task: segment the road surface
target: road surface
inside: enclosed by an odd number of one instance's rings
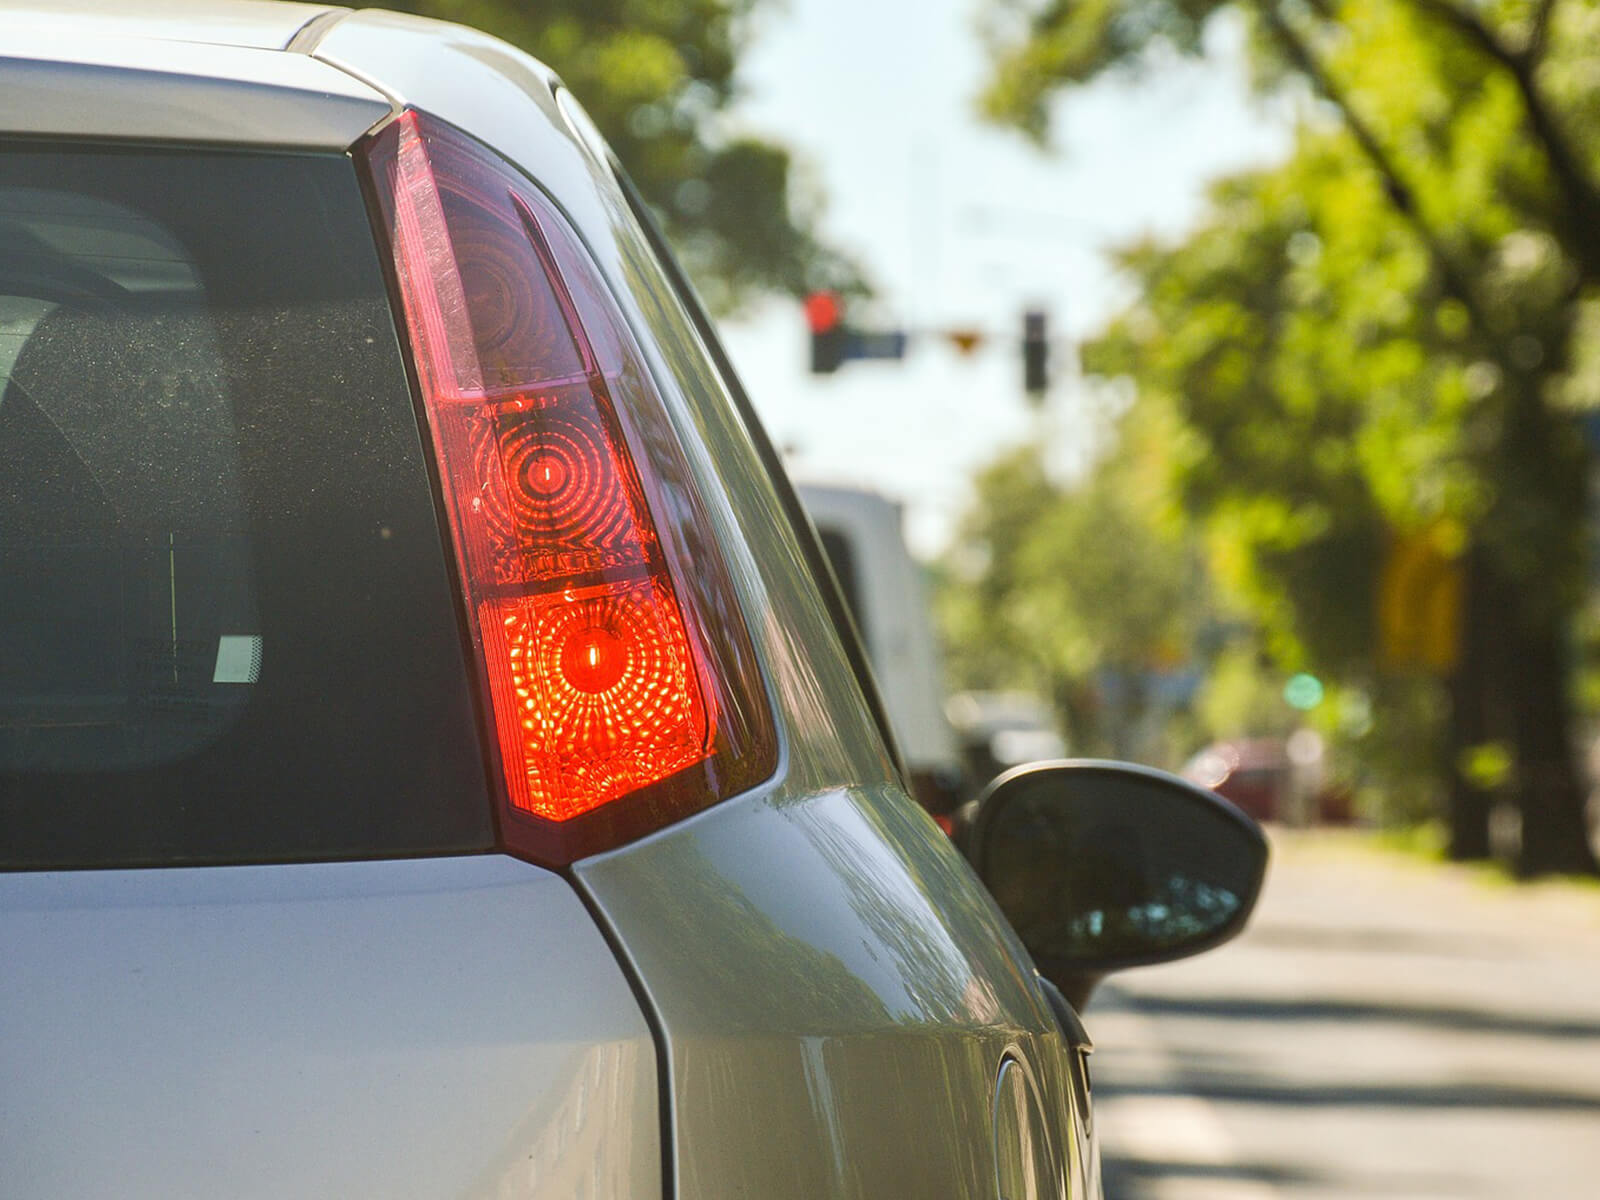
[[[1276,834],[1267,890],[1248,933],[1226,948],[1193,960],[1116,976],[1093,1000],[1084,1018],[1097,1047],[1093,1061],[1107,1200],[1321,1200],[1354,1197],[1406,1200],[1595,1200],[1600,1197],[1600,889],[1561,884],[1516,888],[1465,869],[1429,864],[1363,846],[1352,834]]]

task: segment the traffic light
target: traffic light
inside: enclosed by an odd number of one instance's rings
[[[1048,349],[1046,312],[1039,310],[1029,310],[1024,313],[1024,322],[1022,346],[1023,360],[1024,390],[1034,399],[1041,398],[1048,388]]]
[[[1324,684],[1314,675],[1303,672],[1293,675],[1287,682],[1283,691],[1285,701],[1294,708],[1303,711],[1308,711],[1317,707],[1323,700],[1325,693]]]
[[[830,374],[836,371],[846,357],[848,332],[843,322],[842,304],[837,293],[830,291],[817,291],[809,294],[805,301],[805,313],[811,336],[811,353],[810,368],[812,373]]]
[[[837,292],[817,291],[807,295],[804,305],[811,341],[810,371],[816,374],[831,374],[848,360],[899,360],[905,358],[909,337],[908,331],[892,328],[861,328],[847,325],[844,320],[843,302]]]

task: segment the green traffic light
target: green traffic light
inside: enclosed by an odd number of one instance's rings
[[[1324,697],[1324,687],[1320,680],[1313,675],[1301,672],[1291,677],[1286,684],[1283,693],[1285,701],[1291,706],[1302,711],[1308,711],[1320,704]]]

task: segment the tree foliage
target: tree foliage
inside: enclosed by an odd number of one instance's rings
[[[1523,829],[1523,870],[1595,870],[1584,827],[1584,790],[1573,759],[1568,632],[1587,585],[1581,542],[1587,458],[1573,410],[1595,404],[1595,309],[1600,300],[1600,138],[1594,10],[1573,0],[1309,0],[1053,0],[1024,20],[1002,18],[988,111],[1045,138],[1053,94],[1109,70],[1140,65],[1156,48],[1201,53],[1205,22],[1225,8],[1249,22],[1257,78],[1267,88],[1295,81],[1313,97],[1289,163],[1218,184],[1210,220],[1176,246],[1137,246],[1124,257],[1142,298],[1085,353],[1088,370],[1128,376],[1184,417],[1195,443],[1175,470],[1185,503],[1206,521],[1215,561],[1288,653],[1350,678],[1373,680],[1383,667],[1372,599],[1390,538],[1428,537],[1466,579],[1466,623],[1444,750],[1462,854],[1486,851],[1486,805],[1456,763],[1493,738],[1509,746]]]
[[[1049,698],[1065,719],[1074,751],[1159,759],[1171,756],[1146,727],[1158,702],[1154,692],[1163,674],[1181,663],[1207,608],[1196,586],[1196,564],[1182,527],[1164,520],[1160,461],[1144,453],[1156,444],[1130,436],[1085,478],[1069,486],[1050,480],[1037,445],[1021,446],[997,459],[978,477],[975,497],[947,559],[939,608],[953,676],[963,688],[1021,688]]]
[[[819,203],[805,191],[790,153],[777,143],[746,136],[718,136],[718,118],[736,97],[735,65],[748,40],[755,0],[542,0],[538,4],[506,0],[399,0],[390,7],[477,27],[528,51],[553,68],[582,102],[655,212],[712,308],[728,312],[753,293],[774,291],[798,295],[817,287],[859,288],[859,268],[819,241],[814,231]]]

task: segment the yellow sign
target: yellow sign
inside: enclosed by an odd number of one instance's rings
[[[1453,671],[1459,660],[1464,586],[1461,559],[1443,549],[1460,540],[1450,536],[1450,528],[1441,523],[1417,532],[1393,535],[1378,583],[1379,648],[1381,665],[1392,670],[1422,669],[1445,673]]]

